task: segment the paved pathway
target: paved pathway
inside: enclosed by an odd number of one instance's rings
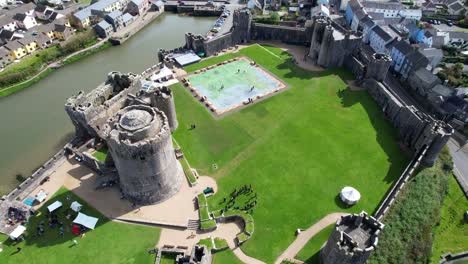
[[[265,264],[265,263],[257,259],[251,257],[247,255],[242,251],[240,247],[235,247],[237,248],[233,249],[233,253],[243,262],[247,264]]]
[[[341,216],[349,214],[347,213],[333,213],[329,214],[313,225],[306,230],[301,232],[297,237],[295,241],[280,255],[275,262],[275,264],[280,264],[283,260],[290,259],[294,259],[294,258],[310,239],[322,230],[331,224],[335,223]]]
[[[450,139],[447,145],[449,149],[453,159],[454,164],[454,168],[453,170],[454,174],[462,188],[466,196],[468,197],[468,150],[466,147],[461,149],[458,143],[454,139]]]

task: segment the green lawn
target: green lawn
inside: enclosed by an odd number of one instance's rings
[[[93,153],[93,156],[97,159],[102,162],[104,162],[107,156],[108,152],[108,148],[104,146],[105,147],[102,147],[98,150]]]
[[[297,254],[295,258],[299,260],[301,260],[308,264],[320,264],[319,253],[322,246],[328,239],[334,227],[334,223],[322,230],[309,240],[302,250]]]
[[[176,259],[177,255],[178,254],[163,253],[161,256],[160,264],[175,264]]]
[[[230,249],[227,249],[213,254],[213,264],[244,264],[243,262],[238,259]]]
[[[29,231],[25,241],[18,245],[23,248],[19,253],[15,253],[17,245],[5,236],[0,237],[3,244],[3,251],[0,255],[0,263],[46,263],[50,264],[59,263],[136,263],[154,263],[155,254],[148,254],[148,250],[154,247],[159,238],[160,229],[158,228],[111,222],[93,208],[66,189],[62,188],[55,194],[53,199],[40,209],[41,215],[32,217],[27,227]],[[86,236],[82,238],[77,237],[71,233],[71,220],[67,220],[64,215],[66,210],[73,201],[79,201],[83,206],[82,212],[99,218],[96,228],[86,232]],[[60,220],[64,222],[65,232],[64,237],[60,237],[58,227],[50,229],[45,218],[46,206],[57,199],[64,203],[58,214]],[[38,224],[43,219],[46,224],[44,236],[34,237]],[[73,246],[72,239],[78,240],[78,245]],[[68,195],[72,196],[70,200],[65,199]]]
[[[378,106],[365,91],[350,91],[344,81],[353,76],[347,71],[338,69],[315,73],[305,71],[293,64],[286,53],[271,47],[267,50],[258,46],[252,46],[225,57],[216,57],[185,68],[190,71],[239,55],[248,56],[289,85],[289,89],[261,102],[216,120],[180,83],[172,86],[178,111],[179,128],[174,135],[191,165],[197,169],[201,175],[210,175],[216,178],[219,186],[218,193],[208,200],[211,211],[218,210],[222,201],[234,188],[250,183],[258,195],[258,204],[253,215],[255,222],[255,234],[242,248],[247,254],[270,263],[295,239],[294,231],[298,228],[307,228],[327,214],[340,211],[359,212],[364,209],[370,213],[374,211],[389,188],[397,178],[408,161],[398,148],[396,131],[384,117]],[[361,201],[353,208],[345,208],[338,200],[338,192],[348,184],[358,189],[362,195]],[[190,130],[190,124],[196,124],[196,129]]]
[[[441,219],[439,225],[435,228],[432,252],[432,263],[438,263],[442,254],[449,252],[456,254],[464,251],[467,249],[468,237],[468,225],[463,223],[463,215],[466,210],[468,210],[468,201],[459,185],[454,177],[451,177],[449,184],[449,190],[447,195],[445,198],[441,212]]]

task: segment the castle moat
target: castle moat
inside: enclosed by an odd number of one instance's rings
[[[0,131],[1,144],[0,153],[0,194],[5,194],[17,185],[16,175],[20,174],[27,177],[38,167],[60,149],[73,136],[73,126],[63,109],[65,99],[81,90],[88,91],[96,87],[110,71],[133,72],[138,73],[156,63],[157,59],[156,53],[159,48],[170,48],[183,45],[184,39],[182,28],[187,32],[206,33],[213,24],[214,18],[181,16],[165,13],[122,45],[113,47],[64,67],[58,70],[36,84],[10,96],[0,99],[0,120],[3,125]]]

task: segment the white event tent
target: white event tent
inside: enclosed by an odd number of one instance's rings
[[[73,221],[73,223],[79,224],[86,227],[90,229],[94,229],[97,223],[98,219],[98,218],[93,217],[86,215],[82,213],[78,213],[78,215]]]
[[[50,213],[51,212],[52,212],[57,209],[61,207],[62,205],[63,204],[59,201],[56,201],[47,207]]]
[[[70,207],[73,211],[78,212],[82,209],[82,205],[76,201],[74,201],[71,205]]]
[[[15,240],[23,234],[26,229],[27,228],[22,225],[18,225],[10,234],[9,237],[14,240]]]
[[[347,186],[343,188],[340,193],[340,197],[343,202],[349,205],[353,205],[357,203],[360,199],[361,195],[360,194],[356,189],[352,187]]]

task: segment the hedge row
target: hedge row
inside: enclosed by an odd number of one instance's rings
[[[406,186],[391,209],[383,220],[386,225],[379,239],[378,250],[369,258],[368,263],[429,263],[431,258],[432,244],[432,233],[434,226],[438,223],[440,216],[440,209],[447,193],[448,183],[453,165],[448,149],[444,149],[434,167],[424,169],[411,179]]]

